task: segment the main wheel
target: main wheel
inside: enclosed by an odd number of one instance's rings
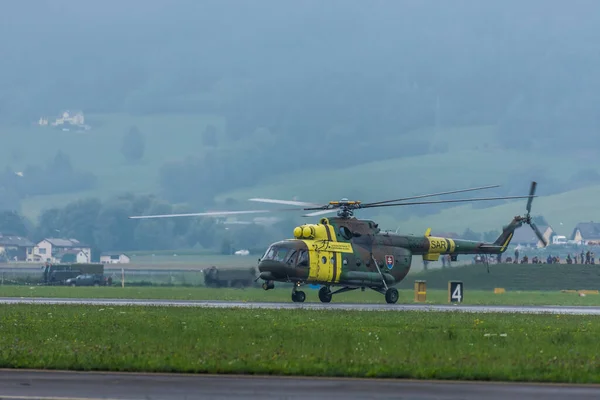
[[[304,302],[305,300],[305,293],[302,291],[297,291],[292,293],[292,301],[295,302]]]
[[[329,290],[326,286],[322,286],[324,287],[321,287],[318,293],[319,298],[321,302],[325,303],[329,303],[331,301],[332,297],[332,295]]]
[[[386,291],[385,296],[386,302],[390,304],[393,304],[397,302],[399,297],[398,290],[395,288],[390,288]]]

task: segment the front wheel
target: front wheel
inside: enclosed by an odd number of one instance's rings
[[[386,291],[385,296],[386,302],[390,304],[393,304],[397,302],[399,297],[398,290],[395,288],[390,288]]]
[[[305,300],[305,293],[302,291],[297,291],[292,293],[292,301],[295,302],[304,302]]]
[[[324,286],[319,290],[318,294],[320,301],[324,303],[328,303],[331,301],[332,297],[332,295],[329,289],[325,286]]]

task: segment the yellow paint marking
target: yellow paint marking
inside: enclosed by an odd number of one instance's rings
[[[429,237],[427,238],[430,244],[429,247],[430,252],[439,254],[440,253],[446,252],[448,248],[448,244],[445,239],[441,238],[433,237]]]
[[[352,253],[353,251],[352,245],[350,243],[340,242],[327,242],[326,245],[325,250],[330,251],[349,253]]]
[[[448,238],[448,240],[450,244],[450,248],[448,252],[451,253],[455,251],[455,246],[456,248],[454,240],[450,238]]]
[[[303,240],[307,247],[311,251],[332,251],[346,253],[353,253],[353,248],[351,243],[345,242],[337,242],[322,240]]]
[[[511,232],[508,237],[504,243],[501,248],[501,251],[504,251],[506,248],[508,244],[512,238],[514,234],[514,232]]]
[[[331,225],[325,225],[329,232],[330,233],[331,241],[337,242],[337,238],[334,227]]]
[[[334,278],[334,282],[337,283],[340,281],[342,270],[343,265],[342,260],[342,254],[339,252],[334,252],[335,256],[336,268],[336,275]]]

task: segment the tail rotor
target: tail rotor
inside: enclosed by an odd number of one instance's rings
[[[539,240],[543,243],[545,248],[548,244],[546,239],[532,220],[531,215],[530,216],[532,202],[535,195],[537,184],[534,180],[531,184],[529,196],[526,207],[527,213],[523,218],[522,221],[530,226]]]

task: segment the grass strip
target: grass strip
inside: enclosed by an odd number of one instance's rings
[[[65,298],[113,298],[146,299],[201,300],[259,301],[264,302],[291,302],[291,289],[283,288],[266,291],[254,288],[238,289],[226,288],[220,289],[201,287],[80,287],[19,286],[8,285],[0,287],[0,297],[42,297]],[[466,285],[463,304],[484,305],[554,305],[577,306],[600,306],[600,294],[591,294],[581,297],[576,293],[564,293],[556,291],[518,292],[508,292],[495,295],[493,291],[471,290]],[[363,292],[358,290],[339,294],[333,296],[332,303],[385,303],[384,296],[371,290]],[[429,289],[427,293],[427,304],[448,304],[448,294],[446,290],[437,290]],[[399,290],[399,303],[414,303],[414,290]],[[306,287],[302,289],[307,295],[306,302],[319,302],[317,290]]]
[[[16,305],[4,308],[0,316],[0,367],[85,370],[208,373],[229,373],[442,379],[600,383],[598,349],[600,319],[586,316],[493,314],[485,315],[411,312],[393,313],[343,311],[200,309],[161,307],[107,307],[87,306]]]

